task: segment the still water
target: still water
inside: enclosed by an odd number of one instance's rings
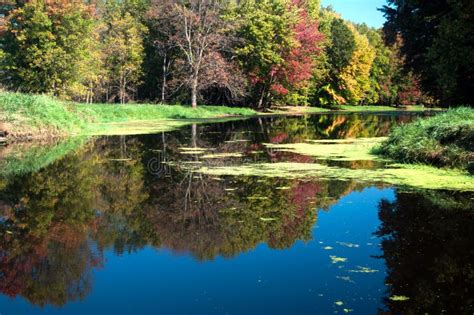
[[[88,140],[47,166],[33,172],[23,172],[3,178],[0,183],[0,314],[325,314],[426,313],[471,314],[474,310],[474,229],[473,194],[454,191],[426,190],[358,180],[328,180],[294,176],[212,175],[198,172],[196,166],[221,167],[283,162],[315,163],[314,157],[266,149],[263,143],[296,143],[319,139],[336,139],[386,136],[393,125],[413,120],[411,115],[353,115],[317,115],[301,117],[273,117],[188,126],[176,131],[151,135],[100,137]],[[350,169],[383,167],[376,161],[316,161]],[[203,153],[213,153],[206,160]]]

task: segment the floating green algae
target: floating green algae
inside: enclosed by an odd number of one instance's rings
[[[90,135],[130,135],[147,134],[172,131],[180,128],[191,123],[191,122],[183,120],[141,120],[137,121],[117,122],[91,124],[86,131],[82,132],[83,134]]]
[[[395,295],[388,298],[393,301],[406,301],[410,299],[409,297],[401,295],[399,296],[400,295]]]
[[[380,160],[380,158],[370,153],[373,148],[382,142],[385,138],[378,137],[378,138],[339,139],[333,140],[308,140],[308,142],[287,144],[263,144],[269,149],[275,150],[283,152],[288,152],[315,157],[323,159],[327,159],[341,161],[372,160]]]
[[[204,166],[197,170],[198,171],[209,175],[220,176],[249,176],[274,177],[294,179],[309,178],[343,180],[354,180],[362,182],[381,182],[393,185],[399,185],[427,189],[438,189],[468,191],[474,191],[474,177],[466,173],[459,170],[455,170],[441,169],[429,166],[419,165],[402,165],[395,164],[386,166],[385,168],[371,169],[350,169],[333,166],[329,166],[317,163],[303,163],[282,162],[278,163],[264,163],[248,164],[236,166],[218,166],[214,167]]]
[[[380,270],[372,269],[368,267],[357,266],[357,269],[351,270],[349,270],[349,272],[358,273],[375,273],[379,271]]]
[[[232,152],[230,153],[223,153],[209,154],[201,156],[202,159],[215,159],[232,158],[238,158],[243,157],[243,153],[236,152]]]
[[[346,262],[347,260],[347,258],[334,256],[335,255],[331,255],[329,256],[330,258],[332,263],[335,264],[341,262]]]
[[[202,155],[212,149],[205,148],[193,147],[181,147],[177,149],[179,149],[179,153],[183,155],[188,155],[186,154],[193,155]]]

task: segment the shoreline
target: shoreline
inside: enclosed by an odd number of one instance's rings
[[[112,135],[114,132],[132,134],[135,127],[138,133],[147,133],[165,131],[172,127],[176,128],[193,122],[212,121],[224,119],[236,119],[263,116],[282,116],[335,113],[339,114],[362,113],[372,114],[385,113],[414,113],[438,111],[443,109],[428,109],[421,106],[396,107],[384,106],[352,106],[344,105],[334,109],[315,107],[291,106],[276,107],[265,112],[260,112],[250,108],[200,105],[197,109],[182,105],[144,104],[86,104],[67,102],[46,96],[3,92],[0,96],[0,146],[13,142],[21,142],[38,141],[82,135]],[[120,131],[117,125],[126,125],[125,131]],[[140,123],[147,125],[144,129]]]

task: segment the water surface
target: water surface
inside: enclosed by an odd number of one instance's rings
[[[97,137],[88,141],[46,167],[5,177],[0,182],[0,312],[6,314],[206,314],[371,314],[381,312],[404,313],[473,313],[474,253],[472,238],[474,234],[473,194],[456,191],[425,190],[391,185],[379,181],[323,179],[303,177],[213,176],[196,172],[196,166],[233,166],[283,162],[304,163],[323,163],[349,169],[384,167],[378,161],[333,161],[265,148],[264,143],[285,144],[320,139],[336,139],[386,136],[392,126],[412,120],[413,115],[338,115],[329,114],[298,117],[270,117],[222,123],[192,125],[176,131],[149,135]],[[204,151],[214,157],[203,159]]]

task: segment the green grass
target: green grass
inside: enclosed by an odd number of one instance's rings
[[[86,120],[73,111],[72,105],[54,99],[46,96],[36,95],[30,95],[15,93],[6,93],[4,92],[0,94],[0,129],[5,129],[12,135],[16,137],[29,136],[34,136],[40,134],[57,135],[63,133],[69,133],[85,127]]]
[[[223,106],[210,106],[202,105],[195,109],[188,106],[176,105],[154,105],[144,104],[126,105],[104,104],[92,104],[90,105],[80,104],[76,106],[77,111],[91,117],[95,117],[96,121],[101,123],[114,122],[121,122],[133,120],[170,119],[192,119],[213,118],[227,116],[247,116],[257,114],[254,110],[246,108],[235,108]]]
[[[108,135],[113,130],[118,130],[117,125],[110,127],[106,124],[133,122],[136,128],[140,128],[140,121],[147,121],[148,127],[153,120],[154,130],[159,128],[160,121],[168,127],[172,125],[165,120],[201,119],[237,116],[251,116],[257,114],[254,110],[246,108],[237,108],[222,106],[199,106],[196,110],[188,106],[176,105],[163,105],[141,104],[134,105],[90,104],[81,104],[60,101],[51,97],[39,95],[31,95],[16,93],[0,92],[0,131],[7,131],[12,138],[46,138],[59,135],[98,134],[102,131]]]
[[[399,126],[394,128],[386,141],[373,151],[375,153],[390,158],[402,163],[418,163],[457,168],[466,169],[470,161],[474,161],[474,109],[468,108],[456,108],[427,119],[419,119],[411,123]]]

